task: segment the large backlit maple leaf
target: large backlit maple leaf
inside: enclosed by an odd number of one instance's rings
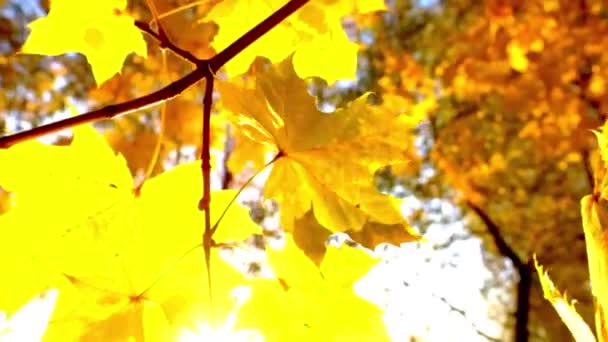
[[[265,197],[276,199],[280,206],[282,223],[286,229],[293,230],[295,219],[302,218],[311,208],[317,221],[331,231],[360,231],[367,225],[374,222],[410,233],[410,237],[415,236],[401,214],[398,199],[377,192],[374,185],[374,173],[382,166],[405,162],[407,135],[414,122],[412,118],[391,110],[381,110],[368,104],[366,95],[357,99],[346,107],[329,114],[321,113],[316,106],[315,99],[307,93],[306,83],[295,74],[290,58],[283,62],[258,75],[255,89],[242,88],[222,81],[218,85],[224,106],[235,114],[231,119],[244,135],[278,152],[278,156],[265,186]]]
[[[91,67],[95,79],[98,85],[110,78],[122,69],[123,62],[129,54],[134,52],[142,56],[147,56],[146,45],[141,33],[134,25],[132,17],[120,13],[126,8],[127,0],[78,1],[80,0],[53,0],[50,4],[50,10],[48,16],[40,18],[29,24],[31,32],[21,50],[25,54],[57,55],[72,52],[79,52],[85,55]]]
[[[255,327],[263,333],[266,341],[389,341],[382,319],[382,312],[378,307],[358,296],[353,287],[354,283],[368,272],[378,261],[364,250],[343,245],[339,247],[329,246],[319,269],[297,248],[290,235],[287,235],[286,243],[283,249],[277,250],[271,248],[267,250],[269,261],[276,276],[274,280],[261,280],[252,287],[252,297],[239,312],[239,326],[245,328]]]
[[[358,46],[349,40],[341,25],[341,19],[348,14],[365,13],[386,9],[383,0],[313,0],[267,33],[226,64],[226,71],[232,76],[245,73],[256,56],[264,56],[275,62],[279,62],[295,51],[294,63],[296,71],[300,77],[320,76],[330,83],[339,79],[354,79],[356,75],[357,56]],[[213,41],[213,45],[217,50],[222,50],[286,3],[286,0],[246,1],[227,0],[219,3],[214,7],[204,20],[215,21],[220,29]]]
[[[89,126],[76,129],[75,139],[70,146],[48,146],[36,141],[29,141],[0,151],[0,165],[11,165],[0,169],[0,186],[13,193],[15,204],[8,213],[0,216],[0,256],[3,278],[0,284],[0,311],[13,312],[34,295],[47,288],[57,288],[59,292],[57,304],[46,335],[48,340],[75,340],[82,337],[92,340],[148,340],[152,337],[162,340],[174,340],[182,329],[194,327],[211,319],[208,281],[201,241],[204,228],[203,213],[197,209],[202,185],[199,162],[185,164],[147,181],[140,192],[134,193],[132,177],[123,157],[115,155],[104,139]],[[225,262],[214,249],[211,266],[215,318],[222,321],[232,309],[231,289],[245,282],[244,277]],[[245,208],[233,204],[228,211],[214,237],[217,241],[240,240],[260,230],[251,220]],[[213,192],[212,223],[217,220],[234,195],[234,191]]]

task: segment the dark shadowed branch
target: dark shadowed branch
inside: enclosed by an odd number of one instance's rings
[[[477,205],[467,199],[466,203],[478,216],[486,226],[488,231],[492,237],[495,244],[501,254],[511,260],[519,275],[519,280],[517,288],[517,306],[515,314],[515,342],[524,342],[528,341],[529,337],[528,327],[530,304],[529,304],[532,281],[532,269],[531,259],[523,261],[504,239],[497,224],[493,221],[485,211]]]

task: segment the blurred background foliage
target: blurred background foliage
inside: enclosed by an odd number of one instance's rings
[[[591,130],[605,122],[607,113],[608,51],[608,2],[601,0],[387,0],[389,11],[359,18],[345,18],[344,25],[351,38],[361,46],[358,79],[329,85],[319,79],[310,80],[310,92],[319,98],[319,108],[329,112],[369,90],[375,93],[378,105],[396,107],[429,118],[412,133],[413,146],[408,164],[378,171],[377,187],[402,198],[415,198],[417,204],[408,211],[410,222],[424,234],[432,224],[464,223],[466,235],[453,235],[432,245],[437,250],[445,249],[458,240],[475,238],[482,240],[484,265],[493,275],[481,291],[498,303],[488,315],[505,329],[497,336],[480,335],[489,340],[510,340],[527,335],[533,341],[571,341],[571,336],[543,296],[529,260],[535,252],[560,289],[567,289],[585,319],[591,324],[592,309],[579,204],[580,197],[590,192],[592,181],[587,161],[596,148]],[[96,89],[85,57],[75,53],[54,57],[17,54],[28,34],[26,24],[48,11],[48,0],[0,0],[0,133],[5,134],[26,129],[69,115],[68,105],[85,110],[132,99],[151,92],[192,71],[192,66],[160,48],[149,38],[149,59],[133,56],[126,61],[122,71]],[[199,85],[166,104],[160,158],[153,167],[148,167],[161,130],[160,108],[155,108],[97,124],[116,151],[124,154],[133,172],[141,181],[149,168],[148,177],[196,156],[201,144],[201,89]],[[214,24],[199,21],[216,1],[151,0],[163,18],[159,21],[173,43],[203,59],[216,53],[209,45],[218,29]],[[223,118],[221,101],[215,101],[212,138],[217,157],[214,161],[216,187],[239,187],[262,163],[245,163],[242,152],[229,159],[231,152],[242,140]],[[128,10],[138,20],[153,20],[145,0],[130,0]],[[272,213],[267,203],[252,201],[253,214],[259,222]],[[0,192],[0,212],[10,205],[8,194]],[[59,144],[69,142],[69,135],[57,135],[54,142]],[[251,68],[262,67],[265,61],[257,61]],[[252,82],[246,73],[241,82]],[[458,210],[446,210],[447,203]]]

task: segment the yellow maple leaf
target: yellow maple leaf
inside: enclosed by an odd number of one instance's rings
[[[37,141],[28,141],[0,151],[0,165],[11,165],[0,169],[0,186],[12,193],[13,204],[8,212],[0,217],[0,254],[3,260],[11,260],[1,265],[6,281],[2,281],[2,293],[12,294],[0,297],[0,308],[9,312],[15,310],[29,298],[48,287],[57,287],[62,293],[62,286],[54,286],[57,282],[61,283],[59,265],[55,264],[56,246],[67,233],[78,231],[91,223],[95,232],[102,232],[94,226],[123,213],[119,204],[127,201],[133,181],[123,158],[115,155],[91,126],[83,126],[75,129],[75,137],[70,147],[45,145]],[[61,296],[60,301],[66,297]]]
[[[378,307],[358,296],[353,289],[353,284],[368,272],[378,261],[363,250],[343,245],[339,247],[330,246],[318,269],[298,248],[288,233],[283,249],[279,250],[270,249],[267,251],[270,264],[277,278],[272,280],[259,280],[252,285],[252,298],[243,306],[238,315],[239,320],[237,326],[245,328],[257,328],[263,333],[266,341],[312,341],[316,340],[331,341],[389,341],[381,316],[382,312]]]
[[[135,26],[131,17],[120,12],[126,8],[127,0],[109,0],[86,2],[75,0],[53,0],[50,5],[49,15],[38,19],[29,24],[31,33],[23,46],[21,51],[28,54],[57,55],[72,52],[79,52],[85,55],[91,66],[94,77],[98,85],[111,78],[115,73],[120,72],[125,59],[132,51],[144,57],[147,55],[146,44],[141,33]]]
[[[608,323],[606,320],[608,313],[608,235],[605,228],[608,227],[608,208],[605,199],[598,196],[588,195],[581,199],[581,212],[583,223],[591,284],[592,294],[594,298],[595,312],[595,322],[597,334],[600,341],[608,341]]]
[[[358,49],[358,45],[350,41],[341,27],[332,30],[333,33],[328,37],[322,37],[311,42],[302,44],[294,55],[293,62],[296,67],[296,72],[300,78],[307,78],[315,76],[320,76],[331,84],[340,79],[353,79],[356,72],[357,64],[357,59],[352,57],[357,55]],[[340,63],[336,63],[332,61],[340,61]]]
[[[580,315],[577,312],[574,306],[574,302],[570,302],[565,295],[560,294],[559,290],[555,286],[547,273],[534,257],[535,266],[538,273],[544,296],[551,303],[558,314],[570,331],[577,342],[596,342],[595,338],[591,330]]]
[[[115,155],[100,135],[91,126],[82,126],[75,129],[75,136],[70,147],[46,145],[37,141],[28,141],[0,151],[0,164],[11,166],[0,168],[0,186],[12,193],[14,205],[6,217],[34,212],[38,215],[23,215],[29,222],[15,222],[26,227],[34,227],[41,224],[47,227],[47,231],[52,231],[56,227],[67,227],[76,225],[88,219],[92,212],[100,213],[111,209],[112,204],[119,201],[122,193],[131,189],[133,181],[123,157]]]
[[[337,79],[354,79],[356,75],[357,46],[349,41],[341,27],[340,19],[349,14],[364,13],[386,9],[384,2],[380,0],[351,1],[343,0],[311,1],[244,50],[227,63],[226,70],[231,77],[247,71],[256,56],[264,56],[275,62],[279,62],[295,51],[294,65],[297,73],[301,76],[319,76],[331,83]],[[218,50],[222,50],[286,3],[282,0],[273,0],[261,2],[240,2],[236,0],[226,0],[215,5],[205,19],[216,22],[220,29],[213,41],[213,46]]]
[[[404,161],[406,135],[412,124],[411,118],[391,110],[380,110],[367,104],[367,95],[359,98],[346,107],[331,114],[318,112],[314,98],[307,93],[306,83],[295,75],[290,58],[280,64],[257,76],[256,89],[244,89],[222,81],[218,85],[224,105],[235,114],[231,120],[248,136],[255,136],[258,141],[274,147],[279,153],[265,187],[265,197],[276,199],[280,206],[283,226],[289,230],[293,229],[295,219],[299,218],[312,209],[316,219],[321,225],[332,231],[360,231],[366,223],[396,224],[411,235],[415,235],[401,214],[398,200],[378,192],[374,187],[373,176],[379,167]]]
[[[70,146],[51,146],[31,141],[0,151],[0,163],[11,166],[0,171],[0,185],[14,193],[15,205],[5,214],[0,216],[0,257],[2,264],[3,280],[0,284],[0,293],[9,295],[0,296],[0,310],[12,312],[41,290],[50,287],[57,288],[60,294],[47,334],[47,340],[74,340],[80,338],[98,340],[165,340],[178,336],[182,328],[211,320],[207,274],[201,242],[204,226],[203,213],[196,208],[203,189],[199,162],[185,164],[147,181],[138,194],[132,193],[133,181],[123,157],[115,155],[100,135],[91,127],[86,126],[76,129],[74,140]],[[233,308],[229,290],[245,281],[243,276],[222,260],[214,249],[212,258],[213,294],[216,317],[220,320]],[[243,239],[260,230],[251,220],[246,209],[235,204],[228,211],[214,238],[219,242]],[[211,217],[214,224],[234,196],[236,191],[213,192]]]

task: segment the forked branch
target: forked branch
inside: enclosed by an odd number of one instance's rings
[[[161,46],[188,60],[196,65],[196,69],[190,73],[159,90],[136,99],[117,104],[110,105],[93,111],[21,132],[6,136],[0,137],[0,148],[7,148],[17,143],[36,138],[53,133],[79,125],[112,118],[150,107],[171,99],[177,96],[206,77],[213,77],[221,67],[243,50],[308,2],[310,0],[291,0],[212,58],[202,60],[179,48],[162,36],[155,33],[145,24],[136,22],[136,26],[151,35],[160,42]]]

